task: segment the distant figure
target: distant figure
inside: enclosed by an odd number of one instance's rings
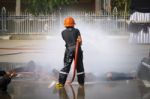
[[[44,33],[49,32],[49,27],[47,22],[44,26],[44,28],[43,32],[46,32]]]

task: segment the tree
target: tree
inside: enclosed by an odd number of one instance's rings
[[[29,6],[27,10],[28,11],[33,14],[35,15],[44,14],[50,13],[61,6],[70,4],[71,3],[75,1],[76,0],[28,0]]]
[[[117,7],[118,11],[125,11],[127,7],[127,11],[129,11],[130,0],[111,0],[112,8]]]

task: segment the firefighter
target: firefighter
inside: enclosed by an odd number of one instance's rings
[[[11,82],[11,78],[12,78],[17,75],[16,74],[14,71],[4,72],[6,71],[0,71],[0,91],[6,92],[7,91],[7,87],[10,82]]]
[[[78,29],[74,28],[75,22],[73,18],[71,17],[66,17],[64,21],[64,25],[66,29],[62,31],[62,37],[66,44],[65,45],[66,48],[64,56],[64,67],[60,70],[59,75],[59,82],[55,86],[60,88],[64,86],[69,72],[71,67],[72,62],[75,57],[75,53],[76,43],[78,40],[79,44],[80,42],[78,52],[77,63],[76,67],[77,71],[77,76],[79,85],[82,86],[84,85],[84,78],[85,74],[84,73],[83,58],[83,52],[81,48],[82,40],[80,32]]]

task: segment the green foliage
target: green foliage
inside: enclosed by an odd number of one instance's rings
[[[129,11],[129,7],[130,3],[131,0],[111,0],[112,8],[113,9],[115,7],[117,7],[118,11],[125,11],[125,5],[127,5],[127,11]]]
[[[54,10],[60,7],[60,6],[67,5],[73,2],[73,0],[30,0],[29,2],[29,6],[27,10],[28,11],[33,14],[35,15],[44,14],[50,13]]]

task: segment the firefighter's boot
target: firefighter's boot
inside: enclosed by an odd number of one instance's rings
[[[64,85],[60,83],[56,83],[56,85],[55,86],[57,90],[58,88],[58,90],[64,87]]]

